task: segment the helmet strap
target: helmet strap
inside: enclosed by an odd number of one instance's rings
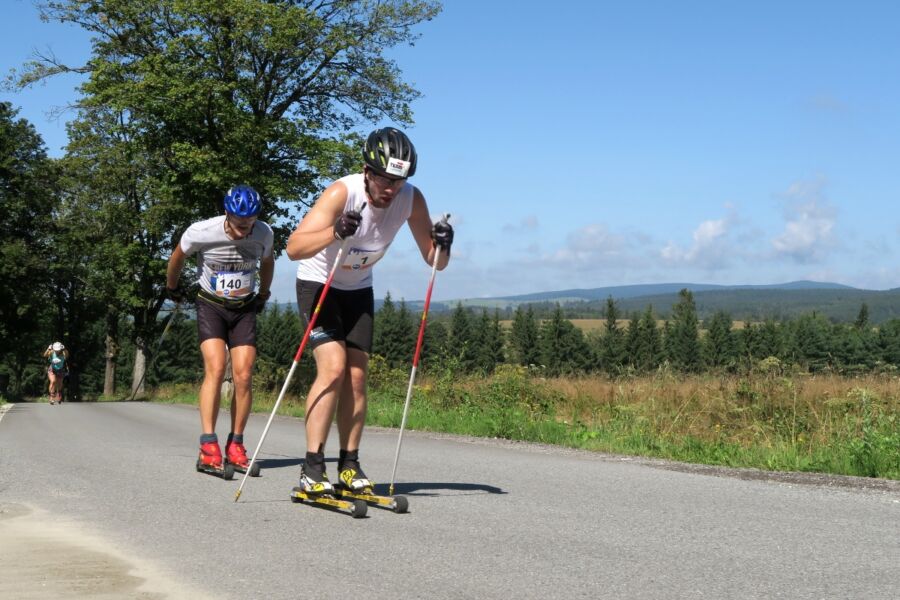
[[[369,171],[367,167],[363,172],[364,178],[364,188],[368,199],[370,203],[373,201],[373,197],[370,191],[370,185],[371,183],[369,177]]]

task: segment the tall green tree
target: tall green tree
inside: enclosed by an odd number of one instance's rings
[[[469,311],[458,302],[452,313],[450,323],[446,349],[448,355],[458,360],[462,369],[467,372],[475,371],[477,356],[477,338]]]
[[[588,368],[590,361],[590,350],[585,340],[582,332],[563,316],[562,308],[557,304],[550,318],[541,323],[539,334],[539,342],[541,363],[545,368],[548,375],[557,375],[584,371]]]
[[[816,371],[824,369],[832,365],[834,357],[833,334],[831,323],[820,314],[814,312],[809,314],[805,314],[790,323],[788,330],[790,336],[789,345],[790,358],[796,363],[806,365],[809,370]]]
[[[703,342],[703,357],[706,365],[713,367],[723,367],[734,366],[738,360],[736,336],[732,329],[733,322],[730,316],[723,311],[717,311],[706,325],[707,332]]]
[[[56,216],[59,205],[57,168],[53,160],[48,158],[43,140],[30,123],[18,117],[18,111],[9,103],[0,101],[0,335],[6,343],[0,344],[0,363],[5,372],[3,378],[12,380],[10,389],[17,394],[21,391],[24,371],[28,363],[43,352],[51,336],[62,339],[65,334],[55,309],[55,266],[51,259],[56,231]]]
[[[879,326],[877,338],[877,343],[880,359],[886,363],[900,367],[900,319],[893,319]]]
[[[702,366],[702,357],[699,336],[699,324],[696,307],[692,293],[687,289],[682,289],[679,293],[679,301],[673,306],[672,325],[672,344],[673,354],[670,358],[674,366],[682,370],[692,372],[699,371]]]
[[[395,368],[410,364],[416,341],[416,332],[411,315],[403,300],[398,308],[391,297],[390,293],[386,293],[384,302],[375,317],[375,327],[373,343],[373,352],[382,356],[390,367]]]
[[[540,350],[538,346],[538,325],[531,304],[524,308],[520,304],[515,311],[509,337],[510,346],[516,363],[523,366],[539,364],[540,356]]]
[[[645,311],[639,315],[635,313],[629,324],[627,338],[628,361],[637,371],[647,371],[657,368],[663,360],[663,343],[653,310],[651,305],[648,305]]]
[[[41,3],[42,18],[80,26],[92,33],[92,54],[86,65],[68,65],[49,55],[27,63],[15,80],[22,88],[60,73],[77,72],[88,75],[80,90],[78,125],[91,142],[79,152],[87,158],[108,143],[134,167],[117,189],[115,167],[108,160],[97,164],[95,176],[84,180],[95,188],[89,197],[120,205],[134,217],[114,223],[112,210],[98,212],[98,220],[125,229],[110,250],[117,259],[139,263],[139,279],[121,279],[125,291],[107,303],[109,324],[115,323],[121,299],[135,325],[132,333],[137,349],[133,382],[158,331],[157,314],[161,308],[165,260],[184,228],[192,222],[222,213],[221,199],[225,189],[238,182],[252,184],[265,198],[262,217],[274,226],[278,252],[306,202],[326,179],[342,175],[359,164],[359,138],[355,132],[360,125],[386,119],[404,125],[412,122],[410,104],[420,94],[403,80],[397,63],[385,55],[392,48],[415,41],[414,26],[439,14],[439,4],[425,0],[387,0],[382,2],[267,0],[60,0]]]
[[[607,373],[614,374],[619,372],[626,363],[626,344],[625,335],[618,325],[620,314],[616,303],[611,296],[606,300],[604,334],[600,340],[600,348],[599,355],[601,366]]]
[[[859,330],[864,330],[869,328],[869,308],[867,303],[863,302],[861,306],[860,310],[854,323],[854,327]]]
[[[476,327],[478,334],[476,353],[476,369],[485,374],[489,374],[493,372],[497,365],[504,362],[504,333],[500,323],[499,311],[495,310],[493,316],[489,315],[486,309],[484,309]]]

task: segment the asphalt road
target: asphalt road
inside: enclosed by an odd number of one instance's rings
[[[248,480],[239,503],[232,502],[240,479],[226,481],[194,471],[199,422],[196,408],[142,403],[16,404],[0,420],[0,597],[9,598],[283,598],[594,598],[900,598],[900,483],[788,475],[773,479],[755,472],[684,468],[670,464],[515,443],[406,432],[395,490],[409,497],[410,513],[400,515],[371,506],[364,520],[289,501],[289,492],[296,483],[304,447],[301,420],[276,418],[262,453],[263,477]],[[369,428],[360,457],[368,474],[379,482],[389,480],[397,431]],[[247,430],[247,446],[254,448],[267,416],[255,415]],[[220,435],[227,433],[227,415],[221,415]],[[337,455],[333,434],[326,456]]]

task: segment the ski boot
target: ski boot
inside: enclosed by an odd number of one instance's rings
[[[234,475],[234,466],[229,463],[223,463],[223,459],[220,448],[217,442],[210,442],[200,445],[200,453],[196,465],[196,471],[218,476],[226,480],[231,480]]]
[[[397,513],[405,513],[408,509],[408,499],[403,496],[386,496],[375,494],[375,483],[367,478],[359,463],[358,456],[358,450],[348,452],[342,450],[339,462],[339,480],[335,487],[335,493],[336,497],[360,500],[381,507],[387,508]]]
[[[316,505],[330,508],[345,512],[356,518],[365,517],[367,510],[367,504],[361,500],[347,500],[335,498],[335,489],[328,480],[324,465],[324,460],[311,464],[308,452],[308,458],[301,471],[300,485],[293,488],[291,495],[292,502],[306,502]]]
[[[247,456],[245,447],[241,442],[232,442],[226,444],[225,463],[231,465],[236,472],[245,473],[250,466],[250,461]],[[258,477],[260,474],[260,468],[259,464],[254,462],[249,474],[252,477]]]

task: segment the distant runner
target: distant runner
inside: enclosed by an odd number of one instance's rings
[[[50,345],[42,356],[49,359],[49,363],[47,371],[49,382],[49,394],[50,404],[54,405],[62,402],[62,391],[64,384],[65,378],[68,373],[68,363],[69,355],[68,351],[62,343],[57,341]]]

